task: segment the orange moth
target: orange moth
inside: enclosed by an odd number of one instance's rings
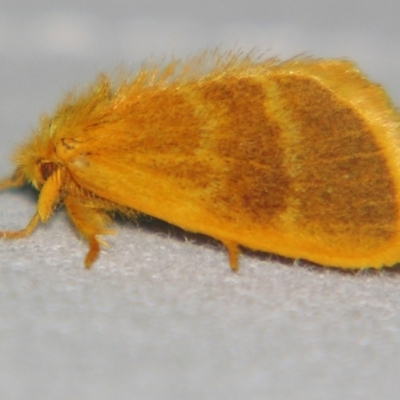
[[[68,94],[51,117],[42,117],[39,128],[15,153],[16,170],[13,177],[0,182],[0,190],[31,183],[39,192],[37,211],[24,230],[16,231],[1,231],[0,236],[11,239],[29,236],[39,223],[48,221],[57,205],[64,205],[73,224],[90,245],[84,264],[89,268],[98,256],[101,242],[99,236],[111,233],[109,226],[113,212],[133,217],[138,213],[148,214],[190,231],[206,234],[222,242],[227,248],[232,269],[238,269],[239,246],[342,268],[379,268],[400,262],[400,118],[383,89],[369,81],[352,62],[344,60],[297,58],[284,62],[274,59],[257,59],[251,55],[204,53],[186,62],[174,61],[165,66],[144,65],[136,75],[115,85],[103,74],[83,92]]]

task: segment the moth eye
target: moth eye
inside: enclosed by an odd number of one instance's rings
[[[57,166],[55,163],[51,162],[44,162],[46,163],[41,163],[39,168],[41,177],[45,181],[56,171],[57,167]]]

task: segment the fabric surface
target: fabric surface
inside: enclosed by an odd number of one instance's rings
[[[225,249],[211,239],[189,234],[162,223],[117,221],[118,235],[109,238],[110,245],[90,271],[82,268],[86,248],[61,209],[47,226],[41,226],[30,238],[18,241],[0,241],[0,395],[2,399],[248,399],[398,399],[400,391],[398,375],[400,364],[400,268],[354,273],[316,267],[301,261],[285,260],[273,255],[246,252],[241,259],[241,270],[236,275],[229,270]],[[323,57],[343,56],[355,60],[372,79],[385,85],[396,103],[400,104],[399,4],[392,1],[284,1],[124,1],[13,1],[0,3],[0,172],[3,177],[13,172],[9,157],[14,147],[36,126],[40,113],[51,112],[66,91],[92,81],[99,71],[112,71],[121,64],[134,70],[146,58],[160,59],[163,54],[183,57],[219,45],[226,49],[236,46],[248,51],[255,46],[267,54],[289,57],[302,53]],[[0,229],[23,228],[35,211],[36,193],[29,188],[0,193]]]

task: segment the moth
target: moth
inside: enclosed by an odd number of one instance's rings
[[[115,82],[102,73],[94,83],[80,92],[71,92],[61,102],[51,116],[43,116],[33,136],[18,148],[13,158],[16,168],[14,175],[0,183],[0,190],[32,184],[39,192],[36,212],[26,227],[19,231],[0,231],[0,237],[11,239],[29,236],[39,224],[49,220],[57,206],[64,206],[72,223],[90,246],[84,262],[88,269],[99,256],[103,236],[112,233],[110,226],[114,212],[133,218],[139,213],[150,215],[190,231],[208,235],[222,242],[227,248],[231,269],[238,270],[239,246],[294,258],[305,259],[322,265],[343,268],[379,268],[400,262],[400,185],[399,114],[382,88],[368,80],[351,61],[340,59],[295,58],[287,61],[257,58],[250,54],[207,52],[186,61],[175,60],[164,66],[146,64],[132,77]]]

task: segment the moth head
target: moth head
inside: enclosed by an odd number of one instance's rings
[[[59,163],[56,157],[54,146],[54,127],[51,120],[46,117],[42,117],[40,127],[33,135],[30,139],[19,147],[14,155],[13,159],[19,169],[24,175],[27,181],[31,183],[35,187],[40,190],[49,177],[59,168]]]
[[[13,158],[18,168],[24,175],[27,181],[33,184],[39,190],[53,173],[65,163],[63,156],[68,157],[63,150],[69,151],[73,149],[76,139],[71,139],[71,132],[76,136],[92,123],[93,114],[97,122],[100,116],[107,116],[108,105],[111,94],[110,84],[107,78],[100,76],[93,86],[81,94],[69,93],[59,105],[51,117],[41,116],[39,127],[34,133],[30,140],[20,146]],[[78,157],[74,162],[85,166],[85,157]]]

